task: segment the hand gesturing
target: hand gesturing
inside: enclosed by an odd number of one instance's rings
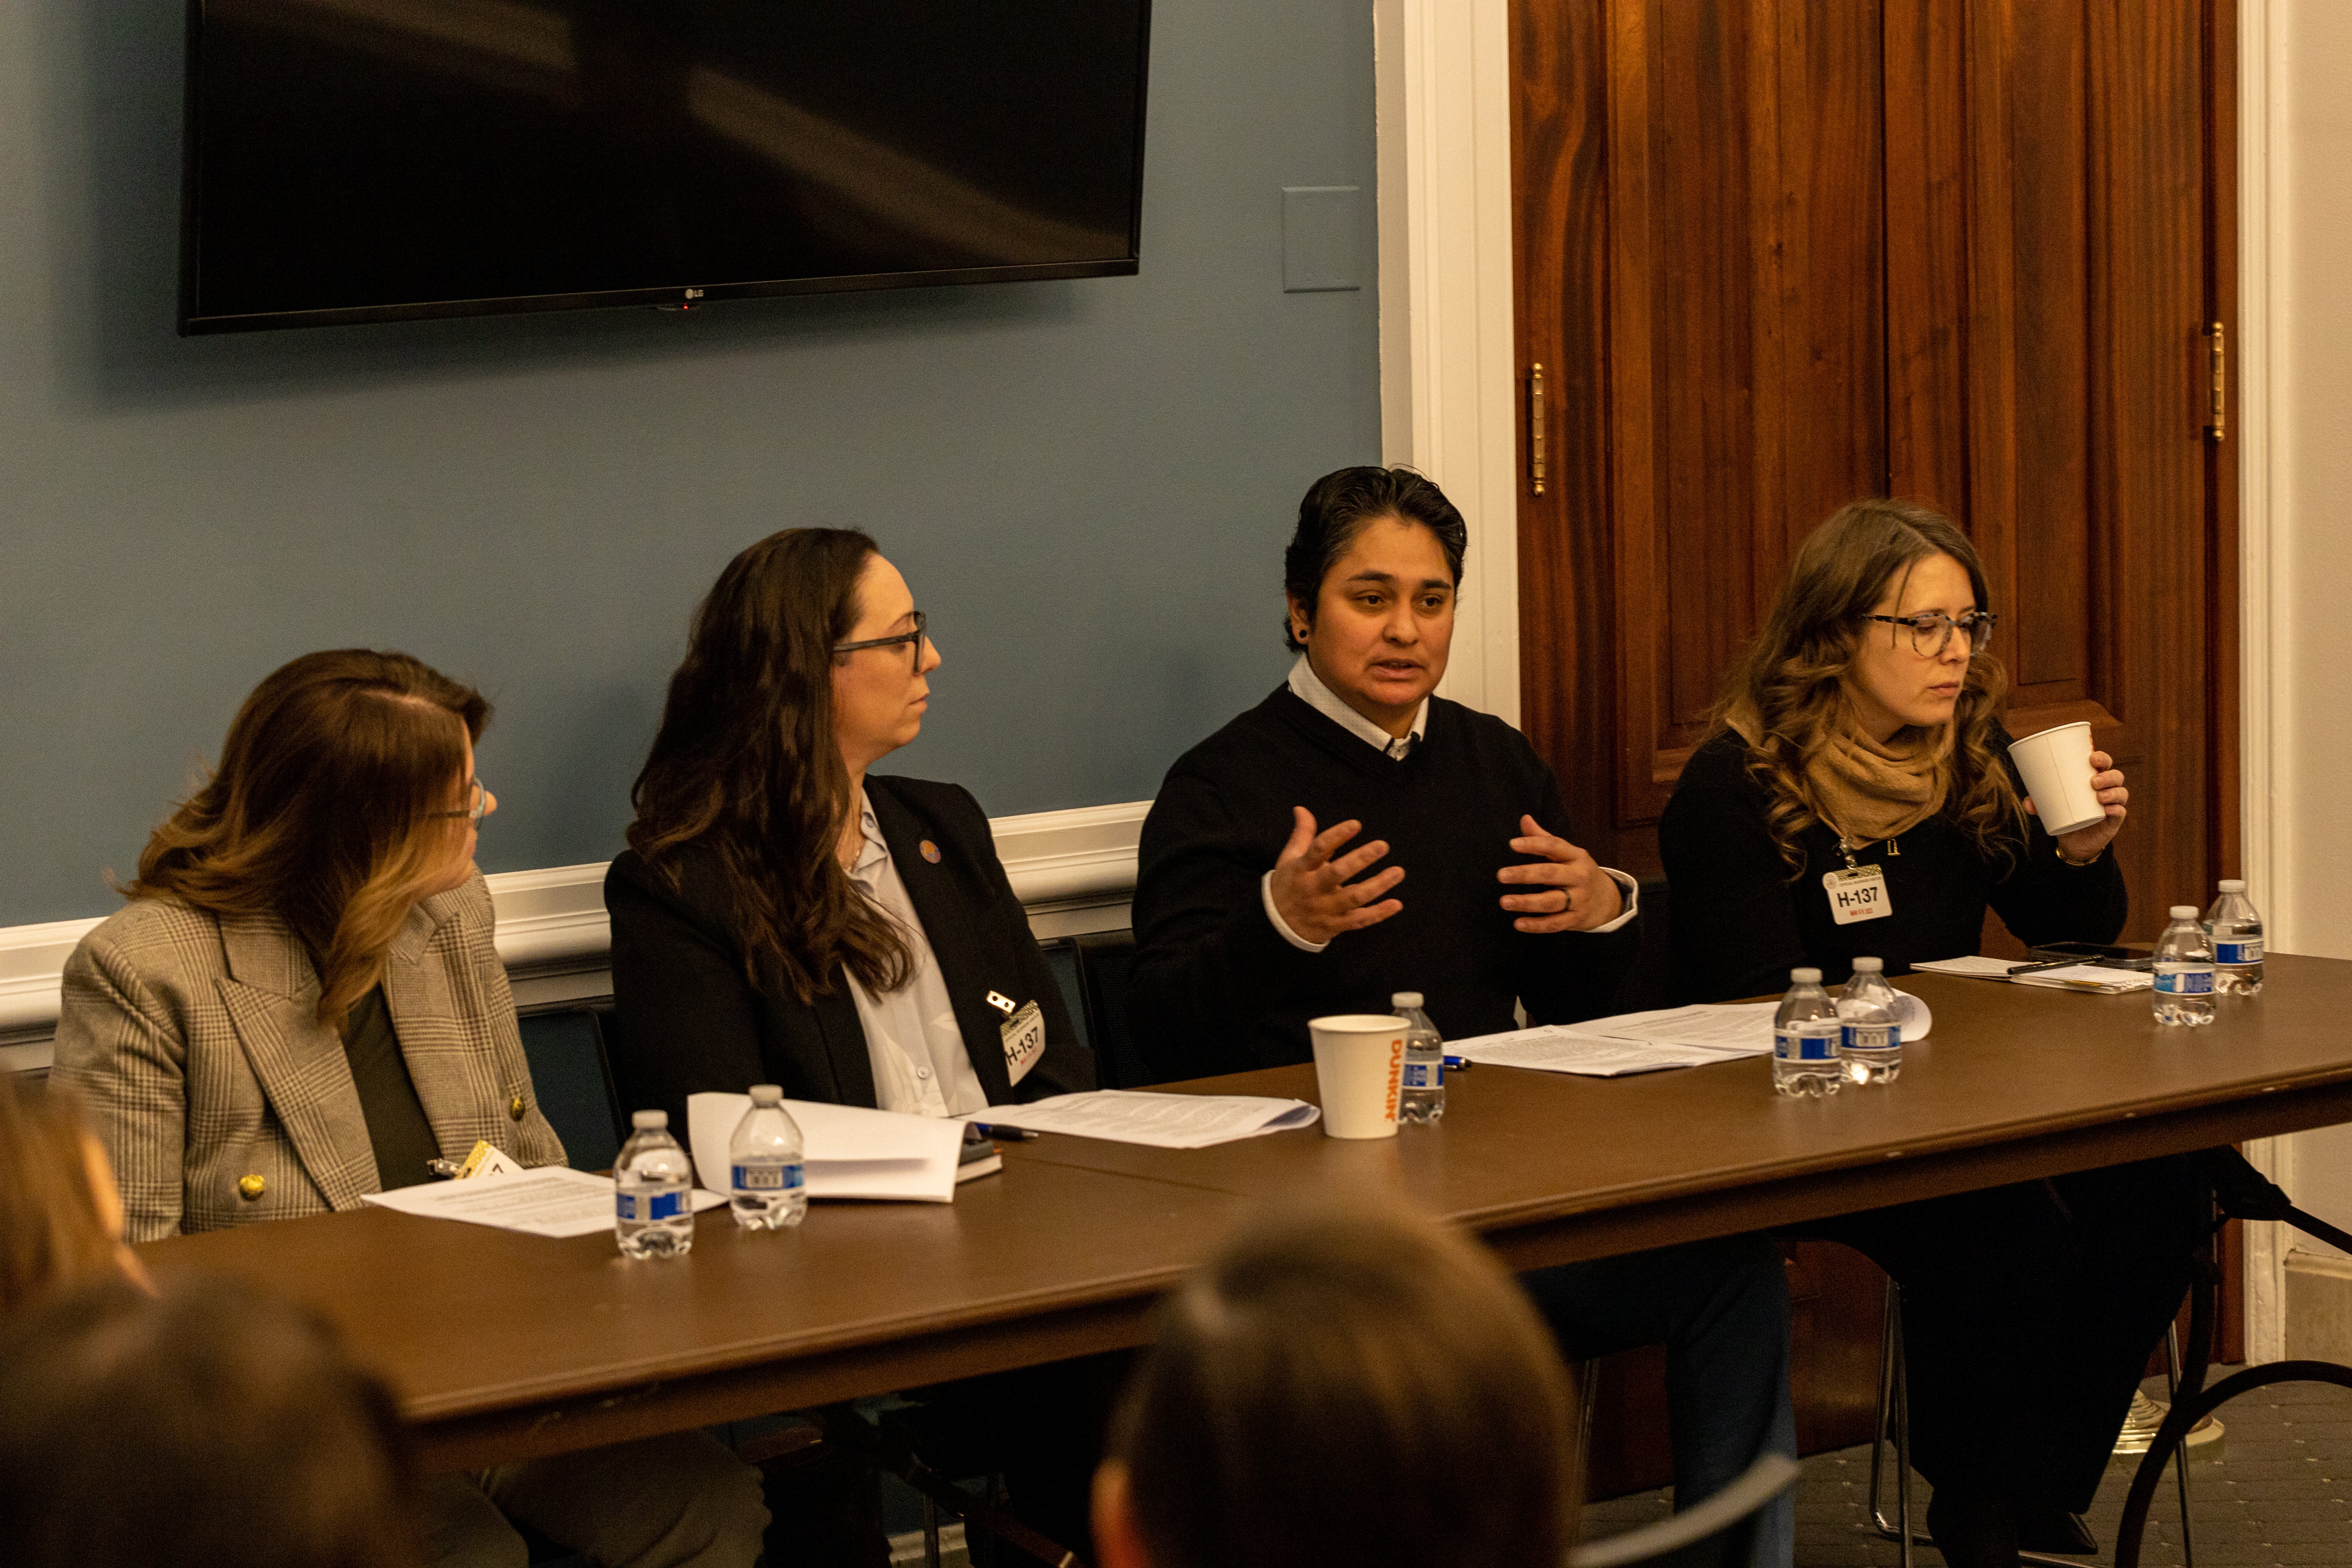
[[[1315,817],[1305,807],[1294,807],[1295,827],[1274,868],[1269,890],[1283,921],[1302,940],[1320,945],[1343,931],[1363,929],[1395,915],[1402,907],[1400,900],[1381,897],[1404,878],[1403,868],[1392,866],[1360,882],[1349,881],[1388,854],[1389,844],[1376,839],[1333,859],[1334,855],[1360,831],[1361,823],[1351,819],[1318,833]]]

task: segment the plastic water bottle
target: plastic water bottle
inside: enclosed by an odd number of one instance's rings
[[[618,1155],[614,1169],[616,1239],[622,1254],[635,1258],[686,1256],[693,1244],[692,1168],[687,1153],[668,1132],[666,1110],[639,1110],[633,1115],[634,1132]]]
[[[2210,1025],[2215,1016],[2215,959],[2193,906],[2171,906],[2170,921],[2156,945],[2153,989],[2154,1016],[2159,1024],[2181,1026]]]
[[[1408,1026],[1398,1115],[1402,1122],[1434,1123],[1442,1119],[1444,1111],[1444,1052],[1442,1036],[1424,1011],[1422,993],[1400,992],[1391,995],[1392,1010],[1406,1019]]]
[[[2263,978],[2263,926],[2262,918],[2246,895],[2242,879],[2228,879],[2219,882],[2220,894],[2204,918],[2205,931],[2212,944],[2216,967],[2216,992],[2252,996],[2261,993]]]
[[[1902,1042],[1899,1023],[1901,1003],[1885,977],[1882,958],[1856,957],[1853,963],[1853,975],[1843,990],[1836,1008],[1841,1026],[1840,1053],[1848,1079],[1856,1085],[1894,1082],[1899,1076],[1902,1063]]]
[[[1792,985],[1775,1015],[1774,1031],[1773,1083],[1778,1094],[1798,1097],[1824,1097],[1836,1093],[1845,1081],[1839,1058],[1840,1026],[1834,1005],[1822,986],[1819,968],[1801,967],[1791,970]]]
[[[806,1213],[803,1135],[784,1105],[780,1086],[765,1083],[750,1088],[751,1106],[734,1130],[730,1141],[730,1210],[739,1227],[772,1231],[799,1225]]]

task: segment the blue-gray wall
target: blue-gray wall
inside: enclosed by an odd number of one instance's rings
[[[1155,0],[1141,277],[732,304],[686,317],[639,311],[326,330],[182,342],[173,335],[182,11],[179,0],[15,0],[0,12],[0,925],[104,912],[103,867],[125,870],[255,680],[282,660],[319,646],[396,646],[481,685],[499,707],[478,763],[504,805],[482,840],[487,870],[602,860],[620,844],[627,794],[696,599],[732,552],[773,528],[816,521],[866,527],[907,574],[946,654],[925,738],[885,767],[965,781],[994,815],[1147,797],[1175,754],[1280,679],[1278,548],[1305,483],[1331,466],[1378,459],[1377,331],[1374,291],[1284,293],[1281,186],[1374,184],[1371,8],[1366,0]]]

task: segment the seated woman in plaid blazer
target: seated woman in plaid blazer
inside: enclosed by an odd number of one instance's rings
[[[473,859],[479,821],[498,805],[474,773],[473,750],[490,712],[481,695],[404,654],[342,649],[299,658],[264,679],[232,721],[216,773],[150,837],[125,907],[84,937],[66,968],[54,1076],[79,1092],[113,1161],[131,1241],[360,1206],[364,1194],[428,1180],[430,1160],[462,1159],[482,1140],[527,1166],[562,1163],[565,1151],[536,1103],[506,975],[495,950],[492,900]],[[707,1436],[694,1433],[436,1479],[428,1489],[427,1557],[440,1563],[523,1564],[528,1553],[509,1517],[610,1564],[751,1563],[767,1520],[757,1474]]]

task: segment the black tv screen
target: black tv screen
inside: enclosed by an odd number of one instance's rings
[[[1149,0],[191,0],[180,312],[183,333],[887,287],[1135,273],[1138,268]]]

